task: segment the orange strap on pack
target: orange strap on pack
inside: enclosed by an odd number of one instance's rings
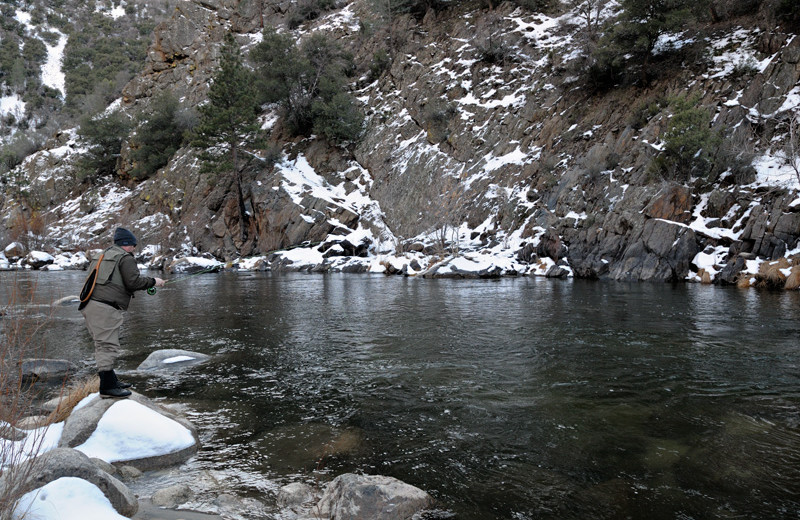
[[[92,294],[96,283],[97,275],[101,262],[103,261],[104,253],[102,253],[96,264],[94,268],[87,277],[80,295],[80,301],[83,305],[88,301]]]

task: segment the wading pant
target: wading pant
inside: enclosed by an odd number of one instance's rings
[[[120,353],[119,333],[123,322],[123,312],[106,304],[90,300],[81,312],[84,316],[87,328],[94,339],[96,364],[98,372],[102,371],[113,370],[116,360]]]

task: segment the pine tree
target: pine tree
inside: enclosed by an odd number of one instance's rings
[[[681,32],[688,28],[695,18],[695,14],[708,0],[620,0],[622,10],[618,18],[614,20],[592,54],[593,62],[588,71],[591,83],[599,89],[610,87],[625,78],[633,79],[638,70],[639,82],[643,85],[647,85],[652,73],[651,66],[658,41],[663,35]]]
[[[251,51],[250,56],[255,68],[255,74],[260,81],[263,101],[269,103],[278,103],[282,108],[286,128],[295,135],[308,136],[315,133],[335,143],[343,143],[356,140],[361,134],[364,116],[347,90],[348,76],[355,68],[352,58],[324,34],[314,34],[298,48],[290,36],[276,33],[273,29],[267,29],[261,42]]]
[[[97,179],[104,176],[112,176],[116,173],[122,145],[124,140],[128,135],[132,125],[129,118],[118,110],[95,117],[85,117],[81,122],[78,133],[88,146],[87,152],[79,163],[78,173],[81,179],[93,182]]]
[[[242,147],[253,142],[258,128],[256,123],[259,105],[252,74],[244,65],[240,49],[232,34],[228,33],[225,37],[221,51],[219,67],[213,77],[208,96],[210,101],[199,108],[200,118],[192,145],[203,149],[201,156],[207,171],[220,172],[228,172],[233,176],[237,192],[242,242],[248,238],[249,219],[245,206],[242,186],[241,159]]]
[[[133,166],[130,172],[130,176],[139,180],[149,178],[159,169],[166,165],[174,154],[183,144],[186,127],[179,119],[180,104],[177,98],[170,93],[163,93],[154,99],[152,107],[140,115],[140,125],[130,140],[131,151],[130,156]]]

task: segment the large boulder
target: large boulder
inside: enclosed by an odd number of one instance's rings
[[[26,255],[27,251],[23,244],[17,242],[13,242],[4,248],[4,256],[10,261],[16,261],[20,259]]]
[[[53,264],[55,262],[55,258],[51,255],[47,253],[39,251],[32,251],[26,255],[23,261],[24,264],[29,266],[35,270],[37,270],[49,265]]]
[[[196,428],[188,421],[159,406],[140,394],[135,393],[126,400],[101,399],[97,393],[88,397],[77,406],[65,423],[58,446],[74,448],[88,455],[119,466],[128,465],[144,471],[182,463],[197,451],[199,442]]]
[[[20,484],[17,490],[20,494],[29,492],[40,488],[52,482],[65,477],[72,477],[84,480],[99,488],[119,514],[128,517],[134,516],[138,509],[138,501],[135,495],[120,481],[105,471],[99,468],[84,454],[74,449],[62,448],[55,448],[27,463],[35,465],[33,470],[29,472],[28,478]]]
[[[409,520],[417,513],[432,506],[432,497],[422,490],[392,477],[344,474],[337,477],[330,483],[317,507],[320,518],[330,518],[356,520]]]

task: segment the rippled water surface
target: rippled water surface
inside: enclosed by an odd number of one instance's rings
[[[273,494],[276,485],[298,480],[323,481],[348,471],[390,475],[427,490],[458,519],[719,518],[798,518],[800,505],[800,294],[690,285],[626,284],[522,278],[497,280],[431,280],[362,275],[227,273],[193,277],[150,296],[137,296],[125,320],[123,369],[132,370],[155,348],[181,348],[213,355],[212,361],[176,376],[159,377],[129,374],[139,390],[153,398],[182,403],[202,432],[203,448],[191,466],[239,476],[245,495]],[[47,320],[49,353],[91,363],[92,350],[75,306],[57,307]],[[35,285],[39,303],[77,293],[84,273],[0,273],[3,287]]]

